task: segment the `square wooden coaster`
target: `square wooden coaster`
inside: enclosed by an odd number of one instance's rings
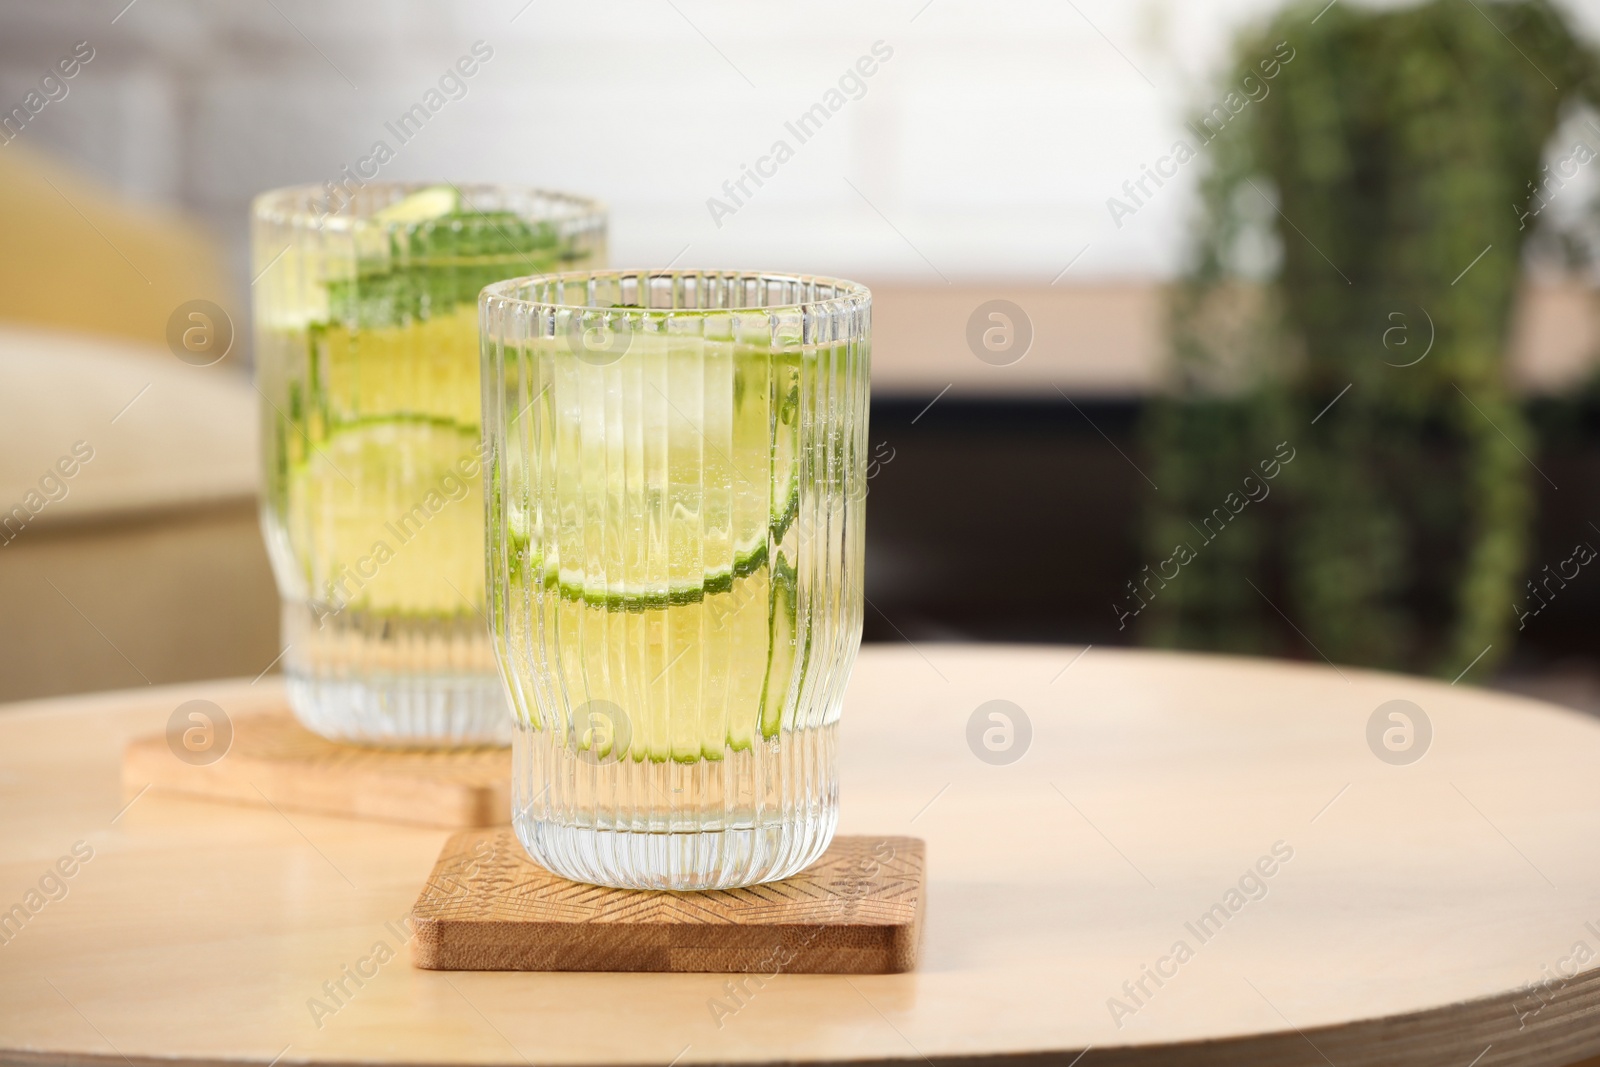
[[[924,844],[920,838],[837,836],[819,862],[790,879],[741,889],[685,893],[604,888],[565,880],[534,864],[510,829],[459,831],[448,840],[411,914],[413,963],[420,968],[447,970],[630,971],[763,973],[895,973],[913,969],[919,949],[925,896]]]
[[[189,762],[174,753],[165,734],[136,738],[124,749],[123,782],[128,789],[151,787],[219,800],[448,829],[492,826],[509,822],[511,763],[510,749],[407,750],[366,747],[331,742],[303,728],[288,710],[234,717],[231,743],[222,756],[209,763]]]

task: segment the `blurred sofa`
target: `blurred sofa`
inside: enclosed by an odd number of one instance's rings
[[[196,228],[180,219],[121,199],[13,144],[0,157],[0,441],[0,701],[263,671],[278,653],[276,600],[257,523],[255,395],[237,350],[208,368],[181,362],[166,347],[168,321],[176,307],[199,297],[228,307],[226,276],[215,248]]]

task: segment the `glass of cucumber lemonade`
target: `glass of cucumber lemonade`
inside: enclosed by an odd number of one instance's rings
[[[831,840],[837,813],[836,731],[843,691],[860,639],[871,294],[855,282],[790,274],[585,270],[512,280],[487,287],[481,298],[489,623],[515,712],[513,826],[533,859],[566,878],[612,886],[682,890],[740,886],[787,877],[818,858]]]
[[[351,191],[332,186],[290,188],[264,194],[254,203],[252,232],[257,386],[262,398],[263,526],[282,601],[285,675],[293,708],[304,725],[331,739],[388,745],[445,746],[506,742],[512,725],[485,627],[477,296],[485,284],[519,274],[586,267],[604,262],[605,216],[594,201],[512,187],[371,183]]]

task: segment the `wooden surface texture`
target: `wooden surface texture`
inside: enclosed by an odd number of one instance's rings
[[[509,828],[459,832],[448,840],[412,912],[412,960],[420,967],[447,970],[742,972],[774,978],[784,973],[877,974],[905,972],[915,966],[924,896],[924,842],[910,837],[839,836],[813,866],[785,881],[727,891],[683,893],[610,889],[572,882],[547,872],[532,861]]]
[[[547,1065],[857,1063],[1067,1067],[1139,1064],[1563,1066],[1600,1052],[1600,722],[1501,692],[1344,668],[1153,652],[922,644],[865,648],[847,691],[841,730],[841,834],[915,836],[927,841],[927,913],[917,969],[886,975],[781,974],[759,985],[728,974],[457,972],[413,968],[406,920],[449,832],[122,788],[121,755],[129,738],[160,731],[184,701],[210,699],[235,719],[281,707],[283,694],[271,677],[71,698],[0,709],[0,1064],[452,1064]],[[1375,715],[1393,700],[1409,700],[1431,728],[1421,758],[1404,764],[1370,733]]]
[[[189,762],[174,753],[182,744],[182,734],[174,727],[132,740],[124,751],[123,782],[133,792],[145,787],[241,803],[449,829],[490,826],[509,822],[511,762],[509,748],[478,748],[436,751],[386,749],[333,743],[302,727],[285,705],[261,713],[231,717],[232,740],[225,754],[210,762]]]

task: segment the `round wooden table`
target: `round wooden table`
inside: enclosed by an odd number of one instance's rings
[[[34,1063],[664,1064],[817,1062],[1131,1064],[1572,1064],[1600,1052],[1600,723],[1527,699],[1382,673],[1198,655],[924,644],[863,650],[843,715],[843,832],[922,835],[930,873],[926,943],[918,971],[889,976],[782,975],[739,997],[721,974],[432,973],[412,969],[397,935],[445,833],[122,790],[118,754],[129,736],[161,729],[177,704],[199,696],[236,715],[282,701],[273,678],[156,688],[11,706],[0,714],[0,910],[23,903],[25,922],[0,923],[0,1061]],[[313,1011],[331,983],[345,989],[335,1013]]]

